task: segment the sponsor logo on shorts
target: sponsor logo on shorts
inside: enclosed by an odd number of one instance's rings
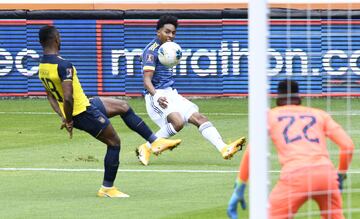
[[[98,121],[103,124],[104,124],[106,120],[105,119],[104,117],[100,116],[99,118],[98,116]]]

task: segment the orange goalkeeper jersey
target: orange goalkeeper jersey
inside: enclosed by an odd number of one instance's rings
[[[297,105],[286,105],[271,109],[268,114],[268,131],[277,151],[279,160],[282,167],[281,173],[284,173],[306,167],[322,165],[333,165],[329,157],[326,142],[326,136],[340,147],[339,165],[338,170],[341,172],[346,172],[351,161],[354,146],[353,142],[349,136],[339,124],[333,120],[331,116],[323,110]],[[242,181],[246,182],[248,179],[249,150],[246,150],[241,163],[239,176]]]

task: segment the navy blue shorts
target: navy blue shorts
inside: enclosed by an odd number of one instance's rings
[[[110,122],[106,115],[106,111],[104,106],[100,99],[101,98],[96,97],[89,100],[91,105],[87,107],[86,111],[83,112],[73,117],[74,127],[78,129],[82,130],[90,134],[94,137],[97,138],[97,137],[110,123]]]

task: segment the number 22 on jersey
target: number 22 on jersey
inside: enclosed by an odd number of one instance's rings
[[[290,115],[286,116],[279,116],[278,118],[278,122],[285,122],[285,124],[284,128],[282,132],[283,137],[286,143],[287,144],[302,140],[303,139],[312,143],[319,143],[319,138],[315,137],[310,137],[309,134],[309,129],[316,124],[316,119],[314,116],[310,115]],[[293,131],[296,130],[296,132]]]

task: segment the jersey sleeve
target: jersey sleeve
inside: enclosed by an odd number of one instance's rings
[[[339,164],[338,168],[339,172],[344,173],[347,171],[351,162],[354,149],[354,144],[351,138],[350,137],[340,125],[335,121],[334,121],[330,115],[324,112],[325,122],[325,132],[329,139],[330,139],[336,144],[337,144],[340,149],[339,160]]]
[[[67,61],[64,61],[58,64],[58,73],[61,80],[62,81],[68,81],[66,80],[72,81],[74,73],[74,69],[72,63],[71,63]]]
[[[248,181],[249,177],[249,146],[247,146],[247,147],[242,158],[239,169],[238,180],[239,180],[246,183]]]
[[[152,50],[148,49],[145,51],[144,52],[142,58],[142,64],[143,72],[150,70],[150,71],[154,71],[155,69],[157,57],[156,52]]]

